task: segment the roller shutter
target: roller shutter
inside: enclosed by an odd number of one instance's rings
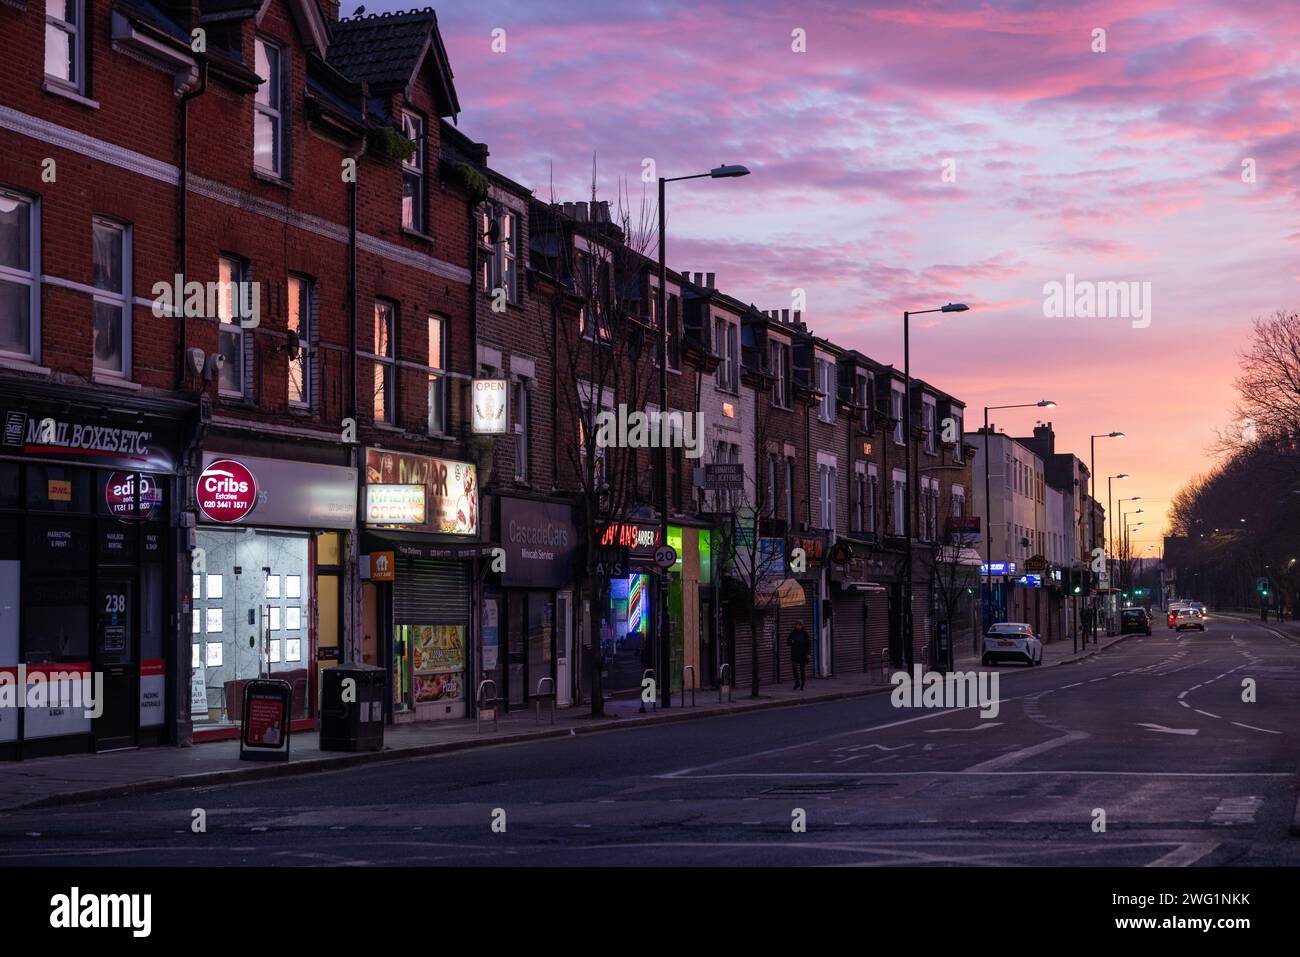
[[[469,624],[471,585],[469,563],[410,559],[399,559],[394,582],[394,620],[396,624]]]
[[[832,599],[833,626],[832,635],[832,674],[837,675],[859,674],[865,671],[866,654],[865,650],[866,634],[864,616],[864,605],[867,593],[856,590],[849,590],[836,595]]]

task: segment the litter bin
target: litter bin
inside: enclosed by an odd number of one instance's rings
[[[362,664],[347,664],[325,669],[322,674],[320,733],[320,747],[322,751],[356,751],[381,750],[383,746],[385,687],[386,672],[383,668]],[[356,683],[350,687],[345,684],[349,678]]]

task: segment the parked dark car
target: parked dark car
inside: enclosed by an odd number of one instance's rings
[[[1121,610],[1121,634],[1134,633],[1140,633],[1148,636],[1152,634],[1151,619],[1146,610],[1142,608],[1126,608]]]

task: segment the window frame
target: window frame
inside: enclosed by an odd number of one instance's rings
[[[866,531],[875,535],[878,525],[878,518],[877,511],[879,492],[879,476],[877,466],[873,463],[867,463],[867,526]]]
[[[221,374],[218,375],[218,396],[224,398],[244,399],[248,396],[247,367],[247,340],[242,313],[244,284],[249,282],[250,266],[247,260],[233,254],[221,253],[218,257],[218,286],[229,286],[228,294],[218,294],[218,352],[221,353],[220,344],[221,336],[236,336],[238,343],[238,360],[239,386],[238,390],[225,388],[221,383]],[[231,280],[220,279],[222,266],[229,263]],[[221,314],[229,308],[229,322]]]
[[[893,513],[891,526],[893,535],[900,536],[907,534],[906,512],[908,505],[908,500],[906,474],[904,470],[894,469],[891,477],[892,483],[891,505]]]
[[[87,91],[87,67],[88,53],[86,23],[86,0],[65,0],[75,7],[76,22],[72,23],[51,14],[47,2],[45,12],[45,29],[42,67],[44,80],[62,89],[84,96]],[[51,27],[69,36],[69,70],[75,74],[71,80],[50,73],[45,69],[49,56],[48,38]]]
[[[298,359],[288,358],[287,402],[290,407],[300,409],[312,409],[313,405],[311,339],[314,327],[314,314],[316,299],[316,285],[314,279],[303,274],[289,273],[286,282],[286,297],[289,302],[294,302],[294,284],[298,284],[300,291],[297,304],[298,333],[300,352]],[[299,399],[292,398],[293,386],[292,369],[295,363],[299,367],[301,395]],[[286,331],[292,330],[290,324],[292,313],[286,315]]]
[[[891,383],[890,402],[890,415],[894,422],[892,436],[894,444],[900,446],[906,445],[903,420],[905,413],[905,391],[899,383]]]
[[[815,355],[814,362],[816,381],[816,388],[822,394],[819,400],[818,417],[819,421],[826,423],[834,423],[834,400],[835,396],[834,377],[834,361]]]
[[[27,334],[28,340],[27,351],[22,353],[0,348],[0,356],[14,360],[36,363],[40,362],[41,346],[41,325],[40,278],[41,274],[40,207],[40,198],[0,187],[0,199],[5,199],[27,209],[27,268],[23,270],[16,267],[0,264],[0,279],[9,284],[27,288]]]
[[[396,364],[395,334],[398,321],[398,304],[394,301],[378,297],[373,300],[371,333],[367,340],[372,346],[379,331],[380,308],[387,309],[386,352],[382,354],[371,351],[358,353],[372,363],[372,372],[382,370],[384,377],[384,418],[376,417],[374,400],[378,395],[372,377],[372,395],[369,407],[372,425],[395,426]]]
[[[426,207],[426,188],[427,168],[425,150],[427,123],[423,116],[409,109],[402,109],[400,118],[402,135],[416,144],[412,158],[403,158],[400,163],[403,189],[400,224],[402,229],[419,234],[424,234],[427,226]],[[416,184],[414,193],[416,200],[411,207],[413,214],[410,224],[406,218],[406,194],[405,187],[408,180],[414,180]]]
[[[285,178],[285,161],[287,154],[285,143],[286,132],[285,123],[287,95],[284,86],[284,59],[287,50],[275,41],[259,35],[255,37],[255,66],[257,52],[262,49],[274,54],[274,64],[270,63],[272,58],[268,54],[268,77],[263,80],[260,76],[259,91],[262,85],[276,81],[273,88],[278,95],[273,103],[261,103],[254,93],[253,167],[258,172],[281,179]],[[273,167],[268,168],[259,164],[257,142],[257,119],[258,115],[266,115],[271,122],[274,138],[272,151]]]
[[[132,230],[130,224],[106,216],[96,215],[92,217],[92,266],[98,246],[94,239],[96,231],[102,228],[115,232],[119,236],[120,248],[122,289],[115,293],[95,285],[92,300],[92,364],[93,374],[126,380],[130,381],[132,373],[132,294],[133,285],[132,268]],[[99,366],[94,347],[94,305],[102,304],[120,309],[121,369],[113,369]]]
[[[937,403],[934,397],[922,394],[922,426],[925,432],[924,450],[931,455],[937,453]]]
[[[513,404],[515,447],[515,481],[524,483],[528,483],[531,460],[529,445],[529,427],[531,412],[532,379],[524,376],[515,376],[512,385],[517,391]]]

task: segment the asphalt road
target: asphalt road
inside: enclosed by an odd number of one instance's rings
[[[112,800],[88,805],[0,815],[0,864],[12,866],[235,865],[1048,865],[1300,865],[1300,839],[1287,835],[1295,807],[1300,747],[1300,647],[1251,624],[1212,619],[1207,632],[1176,636],[1158,623],[1153,637],[1134,636],[1086,662],[1049,668],[999,667],[1000,713],[984,719],[977,710],[894,708],[889,695],[400,761],[317,775]],[[204,810],[206,831],[192,830],[195,808]],[[1242,701],[1245,679],[1255,682],[1255,702]],[[800,808],[807,831],[791,829]]]

